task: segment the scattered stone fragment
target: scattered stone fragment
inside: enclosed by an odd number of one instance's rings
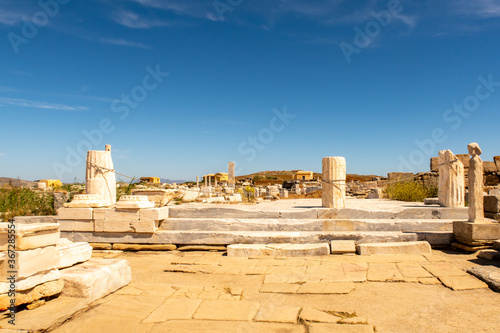
[[[495,250],[483,250],[478,253],[478,258],[481,258],[487,260],[500,260],[500,252]]]
[[[124,259],[92,259],[85,263],[76,265],[68,269],[61,270],[61,279],[64,280],[64,285],[63,295],[71,297],[86,298],[93,300],[100,298],[130,283],[131,279],[131,269],[129,263]]]
[[[61,278],[60,280],[52,281],[41,284],[34,287],[34,288],[22,291],[16,292],[15,305],[18,306],[24,304],[29,304],[37,301],[41,299],[54,296],[60,294],[63,289],[64,283]],[[8,294],[0,294],[0,311],[7,310],[10,305],[11,296],[10,298]]]
[[[473,275],[485,282],[489,285],[491,289],[497,292],[500,292],[500,268],[493,266],[475,266],[468,269],[468,272]]]
[[[487,284],[472,276],[468,275],[464,276],[449,276],[439,277],[439,280],[447,287],[455,291],[474,289],[488,288]]]

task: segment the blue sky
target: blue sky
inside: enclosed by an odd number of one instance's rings
[[[484,161],[500,154],[500,39],[500,1],[489,0],[419,1],[352,1],[342,0],[320,1],[293,0],[271,1],[227,0],[216,1],[104,0],[68,0],[16,1],[0,0],[0,176],[25,179],[60,178],[64,181],[84,180],[85,150],[103,150],[105,144],[112,144],[115,171],[132,176],[155,176],[173,179],[193,179],[198,175],[226,170],[228,161],[236,161],[239,175],[265,170],[305,169],[321,172],[321,158],[325,156],[346,156],[348,173],[385,175],[389,171],[425,171],[429,169],[429,158],[442,149],[450,149],[457,154],[467,152],[467,144],[476,140],[482,148]]]

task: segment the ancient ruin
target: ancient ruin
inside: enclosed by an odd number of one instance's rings
[[[438,196],[440,205],[444,207],[465,207],[465,177],[463,163],[449,150],[439,151],[439,192]]]

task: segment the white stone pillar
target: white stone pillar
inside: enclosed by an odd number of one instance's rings
[[[235,163],[233,162],[229,162],[228,165],[228,187],[234,189],[235,187]]]
[[[86,165],[86,194],[91,195],[95,194],[100,195],[104,198],[104,201],[107,206],[113,206],[116,202],[116,177],[114,170],[111,154],[111,146],[106,145],[106,151],[88,151]]]
[[[483,162],[480,156],[482,152],[478,144],[476,143],[472,143],[468,145],[468,151],[471,156],[468,175],[469,179],[468,196],[468,204],[469,222],[485,222],[484,213],[484,199],[483,195],[484,190],[483,175]]]
[[[444,150],[439,152],[439,189],[438,196],[439,204],[444,207],[465,207],[465,188],[464,167],[462,162],[449,150]]]
[[[199,176],[196,176],[196,188],[199,188]]]
[[[344,157],[325,157],[322,161],[322,206],[328,208],[345,208],[346,175],[346,162]]]

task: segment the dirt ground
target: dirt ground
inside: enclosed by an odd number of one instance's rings
[[[391,256],[341,256],[266,259],[256,260],[244,258],[228,258],[217,252],[127,252],[112,256],[127,259],[132,267],[132,283],[102,300],[102,304],[59,327],[55,332],[92,332],[96,331],[117,332],[205,331],[244,332],[279,332],[312,331],[365,332],[366,325],[340,325],[333,329],[321,330],[300,321],[292,325],[251,323],[237,321],[175,320],[156,323],[147,323],[147,319],[165,299],[178,299],[179,288],[184,288],[187,294],[182,295],[187,298],[205,298],[212,294],[199,290],[218,290],[221,296],[227,289],[242,288],[241,302],[258,302],[262,311],[277,311],[298,307],[329,312],[344,313],[361,318],[371,325],[376,332],[500,332],[500,295],[487,288],[455,291],[441,284],[427,285],[408,279],[404,282],[377,282],[367,281],[354,283],[355,288],[347,294],[288,294],[260,291],[269,276],[264,274],[249,275],[249,267],[281,267],[281,272],[297,273],[303,267],[333,267],[338,264],[347,265],[353,264],[382,265],[386,262],[394,262],[399,265],[424,261],[423,266],[437,263],[455,266],[462,269],[485,263],[477,260],[476,256],[450,251],[434,251],[433,255],[421,259],[413,255]],[[173,295],[166,291],[173,286],[175,290]],[[225,273],[218,271],[222,267],[227,267]],[[339,330],[344,327],[350,330]]]

